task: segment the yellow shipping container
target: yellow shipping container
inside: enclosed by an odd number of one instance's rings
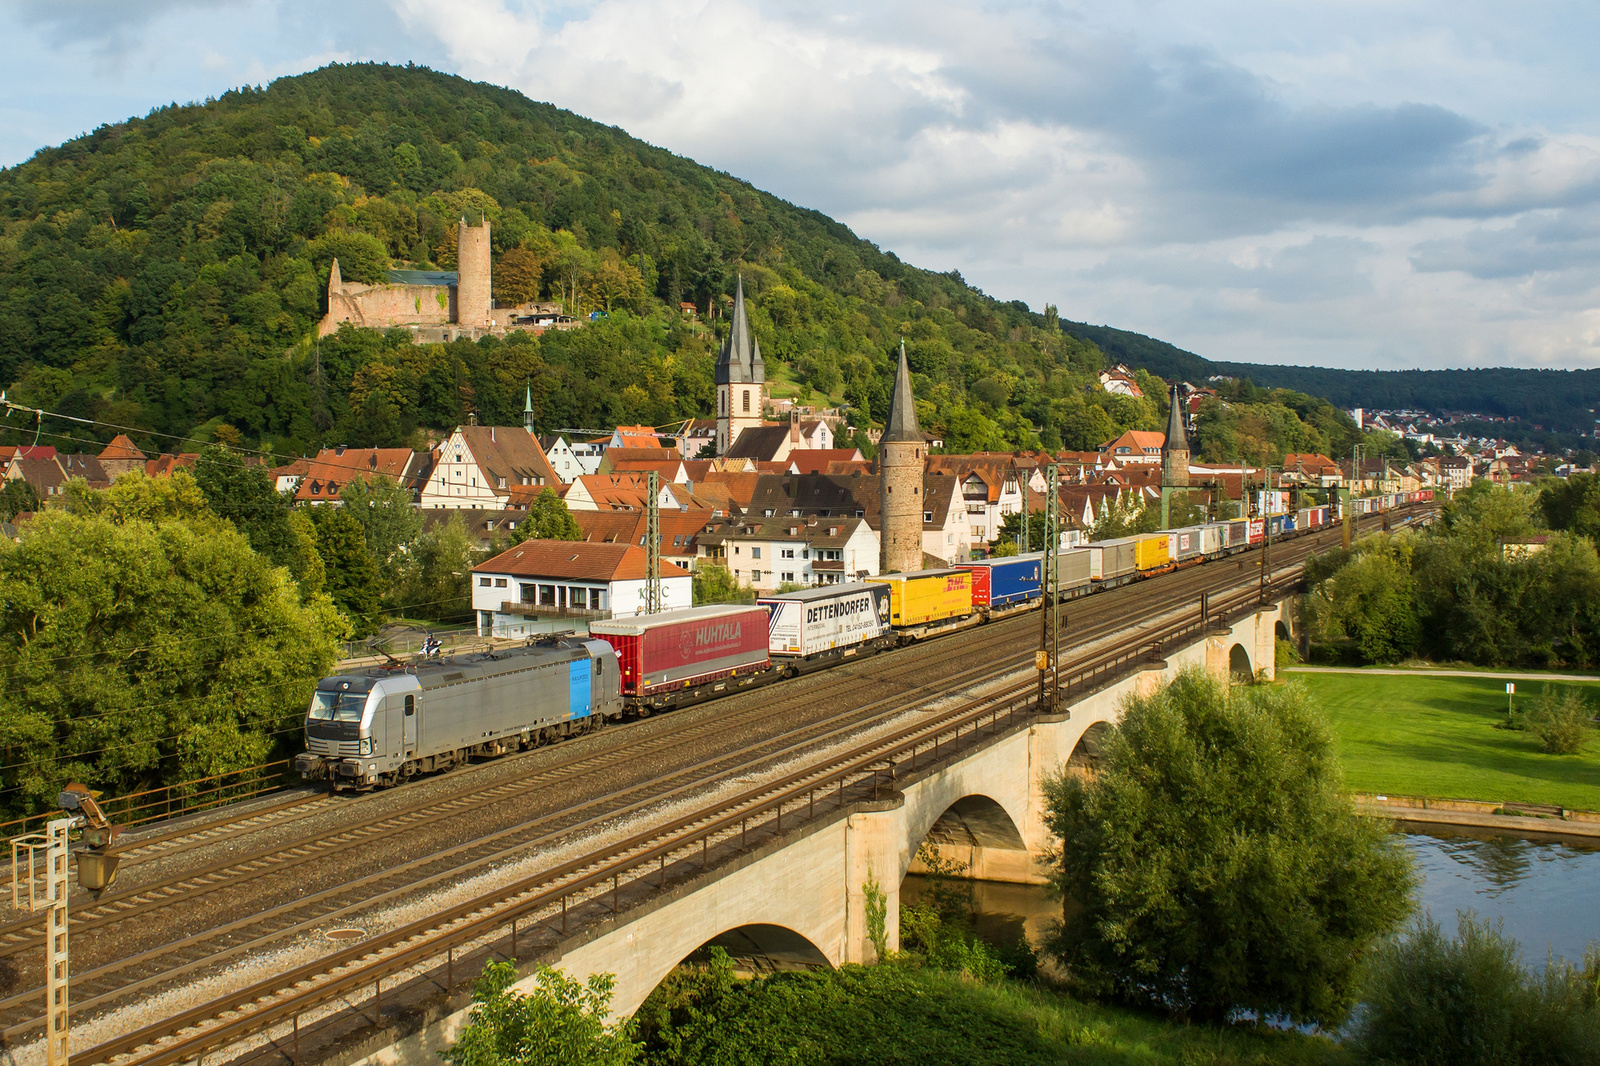
[[[1135,567],[1140,570],[1157,569],[1168,565],[1171,560],[1169,551],[1170,539],[1167,533],[1151,533],[1135,536]]]
[[[890,586],[890,623],[895,626],[913,626],[971,614],[971,572],[963,569],[939,569],[871,577],[868,581],[885,583]]]

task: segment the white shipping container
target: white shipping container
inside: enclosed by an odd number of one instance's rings
[[[1200,551],[1202,555],[1210,556],[1221,551],[1226,546],[1227,536],[1227,523],[1211,523],[1199,527],[1200,539]]]
[[[886,584],[858,582],[760,598],[757,603],[769,609],[769,652],[774,657],[809,657],[831,650],[848,648],[883,636],[890,631],[890,589]]]
[[[1109,580],[1131,574],[1136,569],[1135,552],[1135,541],[1129,537],[1090,543],[1087,547],[1090,563],[1090,577],[1095,580]]]

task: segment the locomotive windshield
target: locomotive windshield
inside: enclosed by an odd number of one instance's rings
[[[368,694],[364,692],[336,692],[319,690],[314,693],[309,712],[309,719],[315,721],[360,722]]]

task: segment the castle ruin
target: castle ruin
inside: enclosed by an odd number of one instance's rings
[[[529,303],[499,309],[493,301],[490,226],[486,218],[472,226],[463,218],[458,225],[457,271],[390,270],[383,284],[344,283],[337,259],[331,265],[327,293],[327,312],[319,324],[319,337],[335,333],[342,323],[382,330],[397,327],[412,329],[416,342],[446,341],[523,330],[567,329],[579,324],[554,304]]]

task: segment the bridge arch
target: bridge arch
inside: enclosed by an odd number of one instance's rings
[[[1274,625],[1274,633],[1276,638],[1282,640],[1289,641],[1293,639],[1293,635],[1289,624],[1284,619],[1280,618]]]
[[[685,951],[681,945],[676,952],[654,952],[653,965],[637,966],[626,981],[619,979],[611,1009],[616,1016],[633,1014],[655,990],[682,966],[704,960],[712,947],[720,947],[734,959],[736,969],[749,973],[766,973],[787,970],[808,970],[834,966],[836,961],[809,936],[787,925],[773,922],[750,922],[729,927]],[[697,937],[683,943],[693,944]]]
[[[1111,723],[1102,720],[1092,723],[1079,738],[1068,758],[1065,765],[1068,771],[1083,776],[1089,776],[1098,770],[1103,747],[1113,728]]]
[[[1232,681],[1248,683],[1254,679],[1254,670],[1251,663],[1249,652],[1242,643],[1233,643],[1229,653],[1229,676]]]

